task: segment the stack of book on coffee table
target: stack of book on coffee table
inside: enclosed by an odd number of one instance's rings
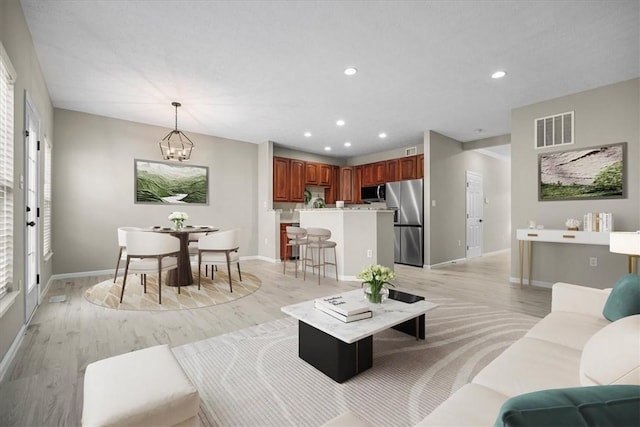
[[[372,317],[372,312],[367,304],[351,301],[346,301],[341,295],[328,297],[315,300],[315,308],[331,316],[344,322],[350,322],[370,318]]]

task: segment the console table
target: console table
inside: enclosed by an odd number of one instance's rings
[[[545,229],[517,229],[516,235],[519,245],[519,260],[520,286],[523,287],[523,280],[524,242],[527,241],[528,261],[528,283],[531,284],[532,280],[532,242],[568,243],[573,244],[602,245],[609,245],[610,232],[595,232]]]

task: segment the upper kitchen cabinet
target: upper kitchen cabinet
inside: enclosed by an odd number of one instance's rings
[[[424,154],[421,154],[417,156],[417,179],[424,178]]]
[[[361,188],[363,185],[363,166],[357,166],[354,168],[355,174],[354,173],[353,192],[353,198],[354,198],[353,202],[358,204],[362,203],[361,194]]]
[[[325,202],[328,204],[334,204],[338,200],[343,200],[340,197],[340,168],[337,166],[330,166],[331,180],[331,184],[325,191]]]
[[[312,162],[306,162],[306,184],[313,185],[318,185],[319,181],[319,164]]]
[[[289,201],[296,202],[304,202],[305,182],[306,174],[305,161],[294,159],[290,159],[289,175],[290,183],[290,188]]]
[[[362,165],[362,186],[371,186],[380,184],[384,184],[386,181],[386,164],[385,160],[380,162],[372,163]]]
[[[290,160],[286,158],[274,157],[273,160],[273,201],[289,201],[290,194],[289,171]]]
[[[322,163],[318,165],[319,169],[318,178],[318,185],[328,187],[332,185],[332,165]]]
[[[400,180],[409,180],[417,178],[417,156],[410,156],[404,157],[399,159],[399,176]]]
[[[397,159],[386,160],[386,182],[394,182],[399,180],[399,160]]]
[[[354,178],[355,176],[353,167],[340,167],[340,199],[348,203],[355,203],[354,192]]]

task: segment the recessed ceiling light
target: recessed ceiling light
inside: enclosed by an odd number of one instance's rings
[[[351,146],[351,142],[345,142],[344,145],[345,147],[349,147]]]
[[[503,78],[508,73],[504,72],[506,71],[500,70],[495,72],[490,76],[494,79],[498,79]]]
[[[387,134],[383,132],[378,135],[379,137],[379,138],[383,139],[387,137]]]
[[[331,151],[331,147],[327,146],[323,148],[325,149],[323,150],[327,151]]]
[[[312,136],[311,132],[305,132],[304,134],[305,138],[306,136],[307,138]]]
[[[344,70],[344,74],[348,76],[352,76],[356,74],[358,70],[354,67],[349,67]]]
[[[336,123],[337,126],[343,126],[345,125],[345,121],[341,119],[339,120],[337,120]]]

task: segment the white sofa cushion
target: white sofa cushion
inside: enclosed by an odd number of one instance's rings
[[[474,378],[472,382],[487,387],[507,396],[514,396],[520,394],[544,389],[570,387],[579,385],[580,351],[546,341],[526,337],[517,341],[489,364]]]
[[[635,315],[622,318],[606,326],[596,333],[586,344],[582,353],[580,365],[580,381],[582,385],[633,384],[640,385],[640,315]]]
[[[495,421],[501,406],[509,397],[481,385],[471,383],[464,385],[420,422],[416,426],[447,426],[451,427],[472,426],[491,426]]]
[[[596,317],[582,314],[558,311],[551,313],[535,325],[525,336],[529,338],[534,338],[569,347],[573,349],[581,351],[588,340],[598,331],[607,325],[612,323],[602,317]]]
[[[194,425],[198,425],[199,396],[198,392],[184,372],[167,345],[160,345],[93,362],[87,366],[84,379],[84,397],[82,419],[82,426],[103,426],[126,425],[153,426]]]
[[[553,285],[552,290],[552,301],[551,312],[561,311],[584,314],[596,317],[603,318],[602,310],[611,292],[611,288],[605,289],[600,289],[558,282]]]

